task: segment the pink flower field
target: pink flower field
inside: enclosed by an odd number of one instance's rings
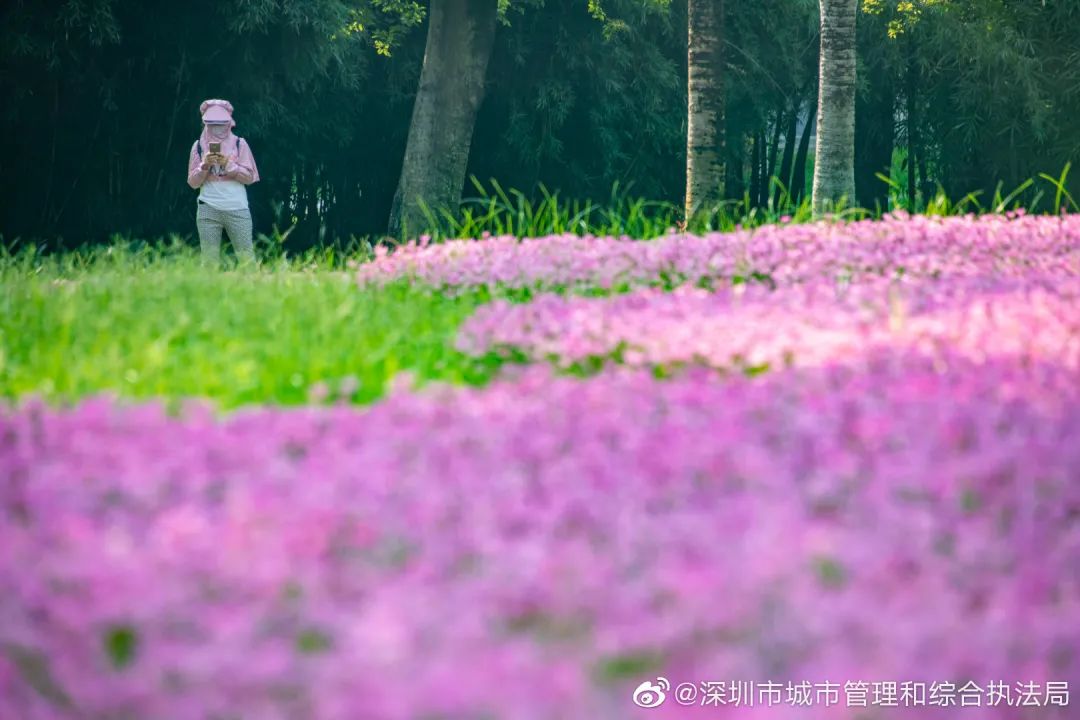
[[[1040,277],[986,282],[984,278],[921,281],[908,279],[888,280],[876,277],[863,283],[839,287],[834,283],[817,281],[775,291],[759,286],[742,285],[716,292],[683,287],[671,292],[648,289],[604,299],[543,295],[527,305],[498,301],[482,308],[464,327],[458,342],[463,351],[479,354],[517,349],[536,359],[553,358],[561,365],[579,364],[594,358],[616,357],[625,364],[661,366],[698,363],[718,368],[753,368],[840,361],[873,348],[887,350],[916,349],[930,355],[952,350],[974,359],[1010,357],[1018,361],[1050,361],[1080,372],[1080,277]]]
[[[481,242],[464,241],[435,244],[418,243],[405,246],[388,255],[383,247],[377,249],[378,260],[360,269],[360,282],[376,284],[405,277],[439,287],[482,286],[500,288],[576,289],[653,286],[682,282],[716,282],[767,274],[775,284],[790,285],[810,280],[848,281],[873,276],[894,276],[899,273],[920,278],[976,276],[986,278],[1026,278],[1032,275],[1075,276],[1080,272],[1080,216],[1034,217],[1018,212],[1003,216],[948,218],[908,217],[900,213],[882,220],[847,224],[775,225],[727,234],[713,233],[703,237],[674,234],[649,242],[567,235],[521,240],[511,237],[489,238]]]
[[[367,286],[404,279],[457,293],[484,287],[498,296],[461,326],[457,346],[472,355],[524,357],[486,387],[398,387],[373,406],[251,407],[225,415],[193,401],[178,412],[99,396],[62,408],[26,398],[0,414],[0,719],[213,720],[292,718],[422,720],[688,718],[1074,718],[1080,685],[1080,217],[1011,216],[773,227],[701,238],[673,235],[650,242],[564,236],[407,246],[362,267],[357,281]]]

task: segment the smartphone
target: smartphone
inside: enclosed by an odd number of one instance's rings
[[[221,142],[209,142],[209,149],[210,153],[215,154],[220,154],[221,150]]]

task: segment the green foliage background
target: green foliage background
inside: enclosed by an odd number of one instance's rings
[[[0,14],[0,230],[7,242],[35,239],[66,247],[107,240],[114,233],[144,237],[194,233],[194,195],[183,181],[187,153],[199,130],[198,103],[208,97],[226,97],[236,105],[237,129],[256,152],[263,180],[250,191],[256,225],[269,236],[297,224],[285,241],[289,251],[383,233],[397,181],[424,47],[427,2],[401,0],[12,0]],[[1080,50],[1073,30],[1080,25],[1080,2],[1008,2],[1001,0],[866,0],[859,20],[858,203],[867,207],[929,202],[940,185],[952,197],[1013,187],[1043,171],[1058,176],[1066,162],[1080,157]],[[501,10],[487,93],[479,112],[468,173],[541,199],[541,186],[564,197],[607,202],[615,188],[657,201],[681,204],[685,164],[685,0],[496,0]],[[814,0],[727,0],[728,196],[764,206],[774,196],[764,179],[781,168],[777,150],[794,112],[800,135],[816,104],[817,4]],[[908,148],[915,149],[914,199],[906,196]],[[890,189],[876,174],[891,176],[901,190]],[[752,169],[755,142],[761,151],[758,171]]]

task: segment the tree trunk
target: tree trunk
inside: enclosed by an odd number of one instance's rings
[[[805,194],[807,167],[810,139],[814,126],[814,116],[808,110],[808,115],[803,130],[795,160],[792,176],[791,196],[793,201],[796,205],[801,204]],[[809,108],[813,108],[813,99],[810,100]]]
[[[741,200],[745,191],[744,174],[746,147],[745,137],[740,128],[736,127],[732,121],[730,114],[726,114],[725,123],[725,144],[726,152],[725,175],[725,198]]]
[[[857,0],[819,0],[821,33],[819,63],[819,94],[817,128],[817,141],[813,189],[813,208],[816,216],[820,216],[830,206],[845,198],[850,202],[855,200],[854,167],[854,139],[856,72],[856,24]]]
[[[916,213],[916,151],[912,131],[909,127],[907,162],[907,212]]]
[[[768,166],[766,173],[765,192],[764,202],[768,202],[771,183],[772,179],[777,176],[777,163],[779,152],[779,146],[782,134],[783,118],[783,107],[780,105],[775,113],[773,135],[769,149]]]
[[[798,99],[794,99],[791,107],[784,139],[784,150],[778,178],[783,187],[777,186],[774,195],[774,207],[779,208],[785,191],[790,201],[792,188],[791,173],[794,156],[794,148],[796,137],[798,116],[801,104]]]
[[[915,59],[913,42],[909,31],[907,42],[907,48],[908,52],[907,63],[906,87],[905,91],[906,99],[906,118],[908,149],[907,163],[908,167],[908,212],[916,213],[916,186],[917,130],[915,111],[915,93],[917,80],[916,76],[917,68],[915,64]]]
[[[768,127],[766,123],[765,127],[759,130],[759,138],[758,140],[760,149],[759,158],[760,162],[758,196],[756,201],[759,206],[765,206],[768,200],[769,174],[768,160],[769,146],[767,132]]]
[[[761,159],[762,151],[760,139],[762,134],[761,131],[756,129],[753,134],[751,156],[750,202],[754,206],[759,206],[760,193]]]
[[[421,201],[431,209],[446,208],[456,212],[464,182],[476,115],[483,97],[486,72],[494,38],[497,3],[493,0],[431,0],[426,49],[399,182],[391,210],[388,233],[401,240],[425,226],[425,216],[420,206]]]
[[[920,146],[918,154],[919,186],[922,191],[924,204],[930,201],[935,193],[927,176],[926,150]]]
[[[687,156],[685,211],[688,222],[694,214],[719,202],[724,196],[725,165],[724,128],[723,50],[724,0],[688,0],[688,83]]]

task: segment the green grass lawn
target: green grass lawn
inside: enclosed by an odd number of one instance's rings
[[[382,289],[360,289],[349,273],[318,268],[299,271],[286,265],[247,273],[219,273],[201,269],[191,256],[149,255],[112,257],[102,254],[84,263],[29,261],[17,258],[0,259],[0,397],[15,398],[34,393],[51,401],[64,401],[105,391],[132,398],[209,397],[222,408],[265,402],[291,404],[308,402],[313,387],[326,382],[334,398],[342,380],[357,387],[348,399],[368,403],[384,394],[388,380],[401,371],[410,371],[419,381],[442,380],[458,383],[479,383],[490,377],[493,368],[452,350],[456,329],[480,301],[472,296],[450,297],[398,283]]]

